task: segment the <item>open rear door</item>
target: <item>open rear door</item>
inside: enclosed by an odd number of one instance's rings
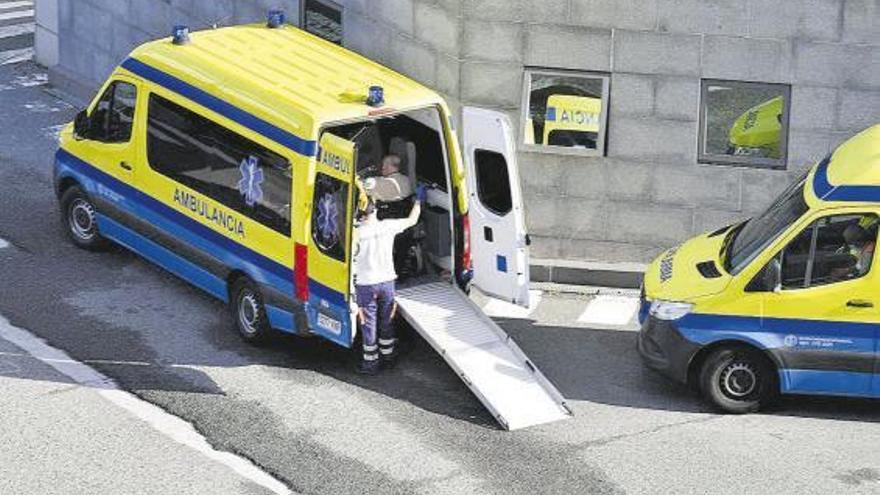
[[[471,230],[471,251],[474,273],[473,284],[486,294],[526,307],[529,305],[529,270],[528,239],[525,226],[522,199],[516,160],[513,128],[507,116],[499,112],[466,106],[463,110],[463,138],[469,195],[469,215]]]
[[[353,314],[350,307],[352,213],[354,165],[357,161],[355,144],[325,131],[320,140],[311,205],[311,221],[308,262],[308,315],[311,327],[316,333],[349,348],[353,337]]]

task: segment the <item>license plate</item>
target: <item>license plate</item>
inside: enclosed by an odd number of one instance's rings
[[[319,326],[339,336],[342,330],[341,326],[341,322],[326,315],[319,313],[317,318],[317,322]]]

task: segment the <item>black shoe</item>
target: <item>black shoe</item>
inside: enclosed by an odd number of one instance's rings
[[[376,375],[379,371],[379,361],[365,361],[361,360],[358,364],[356,368],[356,372],[363,375]]]

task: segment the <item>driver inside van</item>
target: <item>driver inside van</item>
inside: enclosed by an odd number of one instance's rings
[[[874,252],[875,244],[867,230],[858,224],[850,224],[842,233],[845,243],[838,251],[839,253],[844,252],[850,255],[851,261],[845,266],[837,267],[832,269],[831,274],[832,280],[838,281],[862,277],[870,270]]]
[[[855,259],[855,263],[851,271],[851,278],[856,278],[865,275],[870,269],[874,252],[875,244],[871,239],[867,230],[856,224],[848,226],[843,232],[843,236],[849,248],[849,252]]]
[[[388,154],[382,158],[380,170],[381,175],[377,177],[369,177],[363,181],[363,189],[369,198],[375,201],[386,202],[395,202],[407,198],[413,194],[412,186],[411,182],[407,176],[400,172],[400,169],[402,161],[401,157],[395,154]]]

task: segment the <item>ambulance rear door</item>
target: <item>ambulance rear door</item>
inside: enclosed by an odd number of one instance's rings
[[[352,242],[352,207],[354,183],[353,179],[356,160],[356,148],[354,143],[325,131],[321,137],[316,161],[314,187],[312,195],[310,235],[308,249],[308,314],[310,325],[314,332],[334,342],[349,347],[354,335],[354,321],[350,307],[350,293]]]
[[[525,307],[529,306],[529,240],[525,226],[523,206],[516,159],[513,127],[504,113],[466,106],[463,110],[463,138],[467,176],[472,257],[474,273],[473,284],[487,294]]]

